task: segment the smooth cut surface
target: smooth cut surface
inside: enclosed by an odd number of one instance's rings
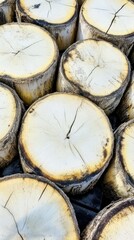
[[[17,79],[21,79],[35,76],[36,75],[47,70],[52,64],[54,60],[56,55],[55,46],[55,42],[52,38],[48,32],[37,26],[32,24],[23,24],[11,23],[13,24],[8,24],[0,26],[0,75],[1,77],[5,75],[10,77],[17,81]]]
[[[113,146],[113,134],[108,120],[105,114],[94,104],[88,100],[86,98],[71,94],[52,94],[34,103],[28,110],[23,122],[19,141],[20,143],[20,148],[23,147],[23,150],[22,154],[26,154],[31,164],[39,169],[49,178],[56,180],[69,180],[80,179],[84,176],[91,174],[102,169],[109,159],[111,155]]]
[[[34,19],[43,20],[49,23],[56,24],[61,24],[66,22],[70,20],[73,16],[75,14],[76,0],[50,0],[52,1],[44,0],[20,0],[20,5],[27,15]]]
[[[123,164],[126,171],[131,177],[134,181],[134,123],[130,123],[124,130],[123,135],[122,133],[120,153],[122,157]]]
[[[0,86],[0,141],[6,136],[11,129],[14,123],[16,116],[16,102],[14,97],[12,93],[9,89],[6,88],[1,85]]]
[[[66,78],[71,81],[75,83],[80,85],[83,90],[87,91],[91,94],[97,96],[106,96],[112,93],[120,88],[123,84],[127,77],[128,73],[128,62],[124,54],[118,49],[111,44],[105,41],[85,40],[86,41],[79,42],[67,51],[62,60],[62,68]]]
[[[125,0],[109,0],[111,1],[103,0],[100,1],[96,0],[86,0],[82,7],[82,12],[85,19],[88,23],[103,32],[108,34],[115,35],[124,35],[133,34],[134,32],[134,5],[131,1]]]
[[[49,184],[35,179],[32,177],[25,177],[24,175],[20,175],[17,178],[15,174],[14,177],[10,177],[0,182],[0,240],[8,240],[6,239],[15,240],[27,239],[30,240],[71,240],[69,239],[77,240],[79,239],[74,220],[75,219],[69,207],[69,205],[61,194],[53,187]]]
[[[134,239],[133,222],[134,224],[134,206],[132,205],[130,205],[130,206],[123,209],[116,214],[107,222],[106,221],[106,225],[103,230],[101,234],[100,235],[99,240],[119,240]]]

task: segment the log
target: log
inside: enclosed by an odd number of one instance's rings
[[[15,0],[0,0],[0,25],[4,24],[8,22],[10,23],[11,22],[14,20],[15,10]]]
[[[82,235],[82,236],[81,240],[99,240],[103,239],[108,240],[119,240],[133,239],[134,237],[133,225],[134,217],[134,198],[130,198],[124,199],[120,201],[118,201],[109,205],[100,212],[86,228]]]
[[[32,239],[45,240],[49,239],[68,240],[72,239],[75,240],[79,240],[79,231],[74,211],[70,202],[66,195],[57,187],[49,181],[43,178],[35,176],[24,175],[18,174],[3,178],[0,181],[0,239],[4,240],[11,239],[17,240],[22,239]]]
[[[104,181],[103,179],[104,185],[104,193],[106,197],[112,200],[117,199],[121,197],[126,198],[124,197],[134,196],[134,184],[133,186],[134,178],[134,173],[133,154],[134,134],[134,119],[122,124],[117,130],[115,134],[115,148],[113,158],[104,176]]]
[[[128,121],[134,118],[134,70],[131,77],[131,80],[125,93],[117,109],[117,113],[120,120],[122,122]]]
[[[132,1],[128,0],[113,0],[109,1],[105,0],[102,0],[98,2],[98,0],[86,0],[83,4],[81,8],[80,14],[78,31],[77,38],[79,40],[90,38],[107,40],[111,42],[117,46],[125,53],[128,55],[134,43],[134,4]]]
[[[13,90],[9,87],[1,83],[0,84],[0,168],[7,166],[12,160],[16,154],[17,152],[17,135],[20,124],[21,116],[22,118],[23,108],[22,103],[21,101],[17,95],[14,90]]]
[[[41,26],[48,30],[55,38],[57,42],[58,46],[60,50],[64,50],[68,47],[74,42],[76,35],[76,26],[78,14],[78,5],[76,0],[66,0],[62,1],[60,0],[54,1],[56,0],[49,1],[45,0],[39,0],[41,1],[35,0],[33,4],[33,0],[17,0],[16,4],[17,18],[19,22],[23,21],[26,22],[30,22]]]
[[[37,99],[42,96],[52,91],[54,82],[54,76],[56,68],[58,57],[58,49],[54,39],[51,36],[46,30],[38,26],[28,23],[23,23],[19,24],[15,23],[1,25],[0,27],[0,77],[1,81],[13,87],[26,105],[29,105]]]
[[[93,187],[103,173],[109,162],[112,155],[113,147],[113,132],[109,121],[104,112],[91,102],[85,98],[74,94],[57,93],[53,93],[42,98],[36,101],[27,111],[22,122],[19,139],[19,151],[22,165],[24,172],[32,173],[46,177],[60,186],[65,191],[75,195],[75,194],[84,193]]]
[[[60,63],[58,78],[57,83],[57,91],[64,92],[73,92],[84,96],[88,98],[94,102],[98,105],[108,114],[112,113],[115,109],[119,103],[129,81],[130,77],[130,64],[127,58],[118,48],[107,42],[102,40],[101,41],[90,39],[86,40],[83,40],[75,43],[66,50],[63,54]]]

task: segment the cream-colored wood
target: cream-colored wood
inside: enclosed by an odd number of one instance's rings
[[[134,219],[134,198],[128,198],[114,203],[108,206],[101,211],[86,228],[82,235],[82,240],[95,240],[93,239],[102,240],[119,240],[134,239],[133,223]]]
[[[134,4],[132,1],[126,0],[113,0],[109,1],[105,0],[102,0],[98,2],[98,0],[86,0],[82,6],[80,13],[78,32],[77,39],[88,39],[86,38],[104,39],[110,41],[116,45],[120,48],[127,54],[129,53],[133,45],[134,41]]]
[[[10,85],[15,88],[24,103],[29,105],[38,98],[42,96],[47,93],[52,91],[55,70],[58,58],[58,49],[54,39],[51,36],[45,29],[29,23],[23,23],[19,24],[15,23],[7,24],[0,26],[0,77],[2,81]]]
[[[80,240],[78,227],[74,211],[68,199],[63,192],[59,189],[53,184],[44,178],[40,178],[36,176],[22,175],[13,175],[9,177],[3,178],[0,182],[0,240],[8,240],[6,239],[14,240],[22,240],[26,239],[37,240],[69,240],[71,239],[76,240]]]
[[[19,98],[15,92],[10,88],[3,84],[0,84],[0,167],[4,167],[10,163],[17,152],[17,137],[18,129],[19,127],[22,114],[22,104]]]
[[[105,41],[101,41],[89,39],[78,42],[74,44],[63,53],[60,64],[58,77],[57,84],[57,91],[66,92],[73,92],[87,97],[96,103],[108,114],[112,113],[115,109],[119,103],[129,81],[130,75],[130,65],[126,56],[117,48],[112,45],[112,44]]]
[[[28,110],[23,120],[19,140],[19,150],[22,164],[24,171],[38,173],[46,177],[60,185],[66,192],[77,193],[86,191],[88,188],[92,188],[101,175],[108,164],[112,155],[113,147],[113,133],[109,122],[104,112],[91,102],[85,98],[71,94],[55,93],[44,97],[35,102]]]
[[[45,28],[52,33],[52,34],[56,39],[59,49],[62,50],[66,49],[68,47],[74,42],[76,34],[76,23],[78,14],[78,10],[77,1],[75,0],[53,0],[49,1],[45,0],[34,0],[17,0],[16,7],[17,13],[17,17],[18,21],[32,22]]]
[[[0,0],[0,25],[3,24],[7,23],[8,22],[12,22],[14,20],[15,10],[15,0]]]
[[[134,156],[133,152],[134,138],[134,120],[130,120],[130,121],[123,124],[118,128],[115,137],[116,137],[115,144],[115,153],[110,165],[108,168],[104,177],[104,182],[105,192],[106,196],[108,192],[108,198],[114,199],[112,197],[116,198],[123,197],[134,196],[134,187],[133,183],[134,179]]]

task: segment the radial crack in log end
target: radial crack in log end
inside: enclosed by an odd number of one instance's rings
[[[78,113],[79,110],[82,105],[83,101],[81,101],[81,103],[78,107],[75,114],[72,124],[70,126],[68,133],[66,134],[66,138],[64,139],[70,139],[70,136],[69,136],[72,130],[74,124],[76,120]]]
[[[51,10],[52,10],[51,1],[46,0],[44,1],[48,2],[49,6],[49,9],[47,15],[48,18]]]
[[[115,12],[117,13],[115,13],[113,18],[110,24],[110,25],[107,30],[105,34],[109,34],[108,33],[112,26],[114,22],[117,17],[117,14],[125,7],[127,3],[124,4],[120,7],[118,11]]]
[[[46,29],[53,35],[57,42],[58,46],[61,51],[65,50],[68,47],[75,41],[76,29],[77,20],[78,12],[78,5],[76,0],[69,1],[65,0],[63,4],[62,1],[45,0],[35,1],[34,0],[34,5],[32,1],[32,0],[27,1],[25,0],[21,0],[17,2],[16,15],[18,15],[18,21],[23,22],[21,21],[35,23]],[[57,15],[57,13],[58,9],[59,11]]]
[[[108,121],[103,111],[100,110],[95,104],[83,97],[69,93],[54,93],[48,95],[37,101],[32,106],[39,115],[29,114],[25,117],[19,140],[19,146],[22,162],[24,162],[24,170],[25,168],[25,164],[29,165],[28,171],[32,171],[36,173],[40,172],[43,176],[47,177],[56,183],[63,187],[64,191],[75,194],[75,190],[70,190],[79,187],[78,193],[86,191],[90,184],[94,184],[102,173],[110,160],[113,147],[113,133]],[[31,126],[36,130],[32,133],[29,139],[29,143],[27,143],[27,129],[31,129]],[[42,132],[44,131],[48,131],[49,126],[49,137]],[[45,121],[40,121],[40,117]],[[45,156],[45,162],[43,161]],[[109,143],[107,140],[108,137]],[[26,170],[27,172],[27,165]]]
[[[14,51],[15,56],[16,55],[22,51],[23,51],[36,44],[44,40],[42,39],[40,40],[39,40],[23,48],[19,50],[15,53]]]
[[[39,197],[38,201],[41,199],[48,185],[47,183],[46,185],[41,193],[40,197]]]
[[[95,69],[99,67],[99,65],[98,65],[94,67],[87,77],[86,82],[88,79],[92,74],[95,70]],[[90,86],[91,81],[92,83],[93,78],[92,77],[89,83]]]
[[[87,166],[85,161],[80,152],[73,143],[74,150],[75,149],[82,161],[86,167],[87,169]]]
[[[6,202],[4,206],[4,209],[6,207],[13,193],[13,191],[9,196],[9,197]]]
[[[3,206],[3,208],[7,210],[8,212],[12,217],[14,221],[16,228],[18,234],[22,240],[24,240],[24,239],[20,233],[18,227],[17,223],[13,214],[7,207]]]

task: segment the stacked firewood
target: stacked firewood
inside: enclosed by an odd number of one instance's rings
[[[84,0],[0,0],[0,7],[0,177],[0,239],[5,240],[26,239],[49,240],[110,240],[125,240],[134,238],[133,224],[134,208],[134,71],[134,2],[130,0]]]

